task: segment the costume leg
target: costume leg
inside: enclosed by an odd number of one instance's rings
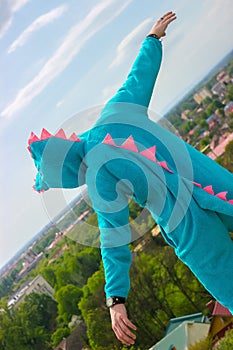
[[[228,308],[233,314],[233,243],[229,235],[227,225],[233,224],[230,215],[227,222],[227,216],[221,219],[219,215],[213,211],[201,209],[193,199],[184,219],[176,230],[169,234],[176,245],[175,250],[178,256],[193,272],[209,292],[222,304]]]

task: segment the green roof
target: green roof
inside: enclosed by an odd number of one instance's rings
[[[181,324],[186,321],[192,322],[205,323],[209,323],[208,318],[201,313],[195,313],[197,314],[193,314],[180,317],[170,319],[169,323],[164,336],[166,336],[167,335]]]

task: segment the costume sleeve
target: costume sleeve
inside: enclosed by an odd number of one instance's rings
[[[101,251],[105,274],[105,289],[106,297],[115,296],[127,297],[130,287],[129,273],[131,262],[131,253],[128,245],[131,241],[131,232],[129,222],[129,210],[127,192],[127,188],[123,181],[119,181],[111,175],[106,173],[105,171],[99,171],[94,182],[92,170],[87,172],[87,178],[88,192],[92,202],[92,205],[98,217],[98,223],[100,231],[100,237]]]
[[[115,214],[98,213],[98,220],[100,232],[101,252],[105,274],[105,289],[106,297],[115,296],[127,297],[130,287],[130,283],[129,272],[131,264],[131,258],[132,254],[127,243],[129,243],[131,235],[128,220],[128,207],[123,210]]]
[[[116,102],[120,102],[133,103],[147,107],[149,105],[153,90],[156,79],[161,65],[162,55],[162,46],[161,42],[157,39],[152,37],[147,37],[143,42],[142,46],[126,80],[114,97],[110,99],[109,103]]]

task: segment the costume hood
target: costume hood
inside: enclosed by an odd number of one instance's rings
[[[42,192],[51,188],[74,188],[83,185],[85,182],[85,166],[82,161],[84,156],[84,149],[82,140],[74,133],[68,138],[67,138],[63,129],[61,129],[54,135],[50,134],[47,130],[43,129],[40,138],[38,137],[32,132],[28,141],[28,149],[30,152],[38,172],[35,179],[35,183],[33,187],[37,192]]]

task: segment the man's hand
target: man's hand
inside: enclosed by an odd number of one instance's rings
[[[155,34],[160,38],[166,35],[166,33],[165,32],[169,24],[176,19],[176,14],[171,11],[165,14],[154,24],[152,28],[148,34]]]
[[[118,304],[116,305],[115,305],[110,308],[110,312],[112,324],[112,328],[118,339],[124,344],[129,345],[133,345],[136,338],[136,336],[130,329],[136,330],[136,326],[130,322],[127,316],[127,312],[124,304]]]

